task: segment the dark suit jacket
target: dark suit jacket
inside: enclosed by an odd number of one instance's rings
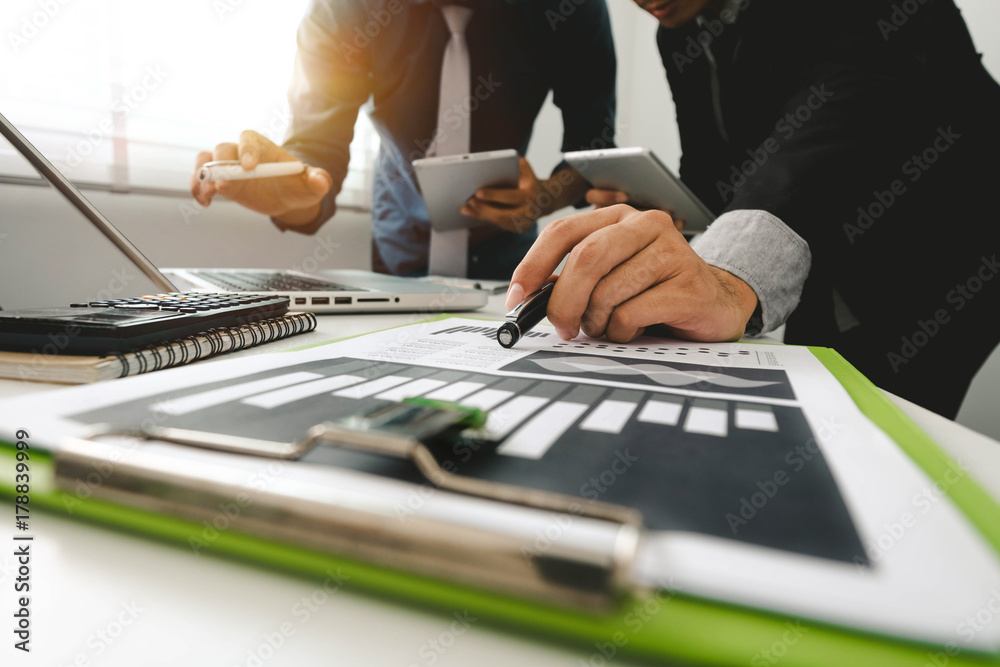
[[[808,242],[813,262],[800,305],[787,322],[786,342],[836,346],[877,383],[947,414],[956,412],[970,378],[1000,339],[1000,329],[990,325],[1000,305],[1000,238],[994,194],[1000,187],[1000,88],[984,69],[953,0],[849,0],[833,3],[799,0],[750,0],[735,24],[689,25],[677,30],[659,29],[657,40],[675,102],[682,146],[681,177],[716,212],[758,208],[773,213]],[[717,65],[717,92],[713,98],[713,67],[700,45],[710,38]],[[835,318],[834,292],[850,315]],[[851,320],[861,324],[844,332]]]

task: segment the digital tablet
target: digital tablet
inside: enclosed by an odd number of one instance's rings
[[[412,162],[426,204],[432,226],[435,230],[444,231],[482,226],[490,223],[460,214],[460,210],[465,203],[479,188],[516,187],[519,179],[519,164],[517,151],[512,149],[419,159]]]
[[[656,156],[651,150],[640,147],[629,147],[569,152],[564,154],[565,160],[582,174],[595,188],[622,191],[629,195],[629,203],[644,208],[654,208],[670,212],[674,217],[683,220],[685,233],[702,232],[716,217]]]

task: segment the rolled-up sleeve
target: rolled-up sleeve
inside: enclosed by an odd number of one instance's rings
[[[335,212],[335,199],[348,172],[349,150],[359,110],[371,94],[370,61],[367,43],[359,43],[353,30],[363,10],[358,2],[349,0],[312,0],[296,34],[298,47],[288,98],[291,109],[291,120],[283,147],[310,165],[322,168],[330,173],[334,184],[323,201],[320,216],[311,224],[304,227],[293,227],[274,221],[279,228],[313,233]]]
[[[756,293],[761,311],[762,322],[748,325],[747,334],[767,333],[781,326],[798,305],[806,278],[811,266],[811,253],[806,241],[777,217],[763,210],[735,210],[723,214],[692,242],[693,249],[708,263],[732,274],[747,283]]]

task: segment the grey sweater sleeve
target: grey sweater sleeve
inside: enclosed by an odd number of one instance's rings
[[[764,210],[734,210],[723,214],[712,223],[704,233],[693,240],[692,247],[707,263],[731,273],[748,284],[756,293],[761,311],[762,323],[753,318],[747,329],[748,334],[766,333],[781,326],[799,303],[803,287],[811,266],[811,252],[806,241],[778,218]]]

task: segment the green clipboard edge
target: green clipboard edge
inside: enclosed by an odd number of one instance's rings
[[[1000,665],[1000,654],[986,655],[963,650],[952,656],[942,647],[892,639],[680,595],[626,601],[618,613],[608,616],[594,616],[473,589],[231,532],[220,532],[219,537],[203,551],[237,558],[322,580],[335,571],[350,586],[448,612],[464,610],[491,623],[586,647],[591,655],[590,665],[606,664],[614,654],[660,662],[669,659],[703,664],[796,665],[915,665],[936,664],[961,665]],[[842,384],[862,411],[885,431],[934,480],[947,471],[950,458],[871,383],[833,349],[808,348]],[[201,539],[202,524],[91,499],[81,501],[54,488],[46,492],[32,491],[32,504],[63,513],[70,499],[74,516],[133,531],[170,542],[188,544],[191,538]],[[1000,506],[968,476],[964,476],[945,490],[1000,555]],[[34,449],[32,459],[33,478],[38,478],[39,468],[47,464],[51,471],[51,457]],[[5,442],[0,457],[13,460],[16,451]],[[6,479],[0,481],[0,496],[14,497]]]

